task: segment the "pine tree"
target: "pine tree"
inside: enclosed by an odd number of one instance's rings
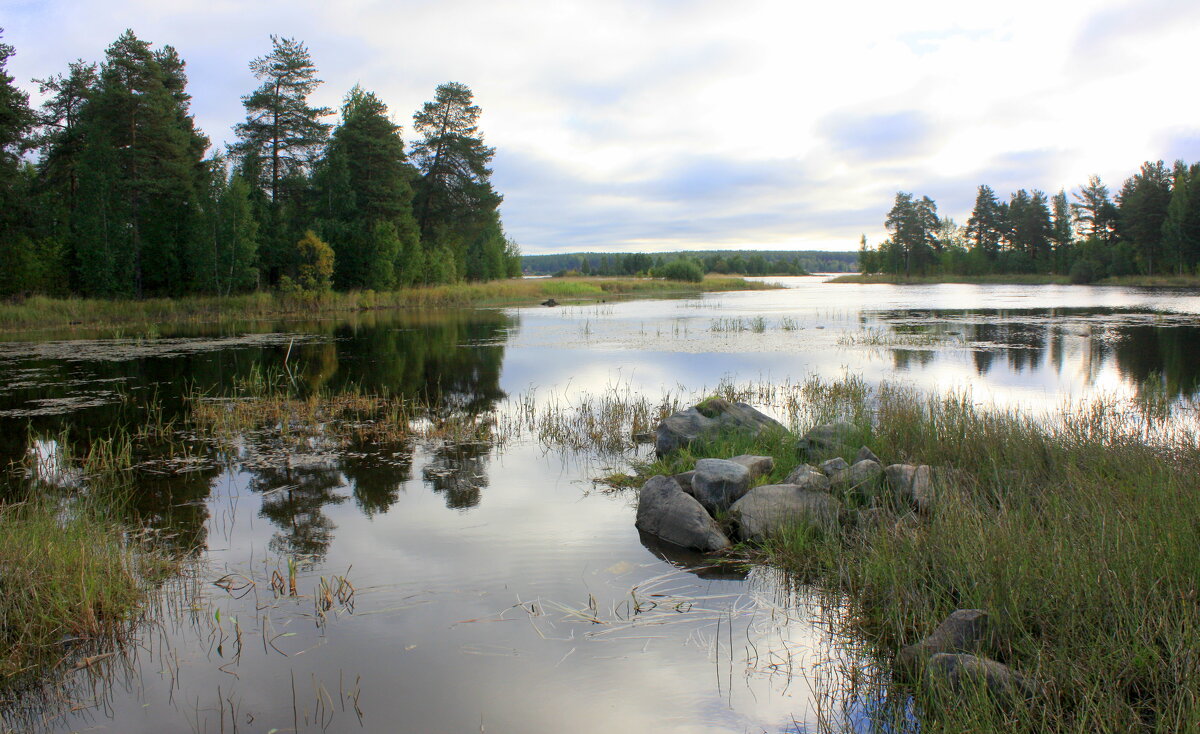
[[[399,127],[389,119],[386,105],[373,94],[357,86],[346,96],[342,111],[342,121],[333,134],[327,153],[316,174],[316,210],[322,234],[329,240],[336,253],[335,285],[340,289],[367,288],[381,290],[396,287],[398,272],[408,279],[410,269],[401,261],[417,250],[419,237],[412,209],[412,190],[410,182],[417,174],[406,158]]]
[[[261,86],[242,100],[247,113],[247,120],[234,127],[240,141],[233,151],[241,158],[243,169],[253,169],[260,178],[258,182],[273,203],[281,201],[290,180],[306,175],[328,137],[330,126],[320,119],[333,113],[329,108],[310,107],[307,99],[323,81],[316,77],[316,69],[306,46],[298,40],[271,35],[272,50],[268,55],[251,60],[249,66],[256,78],[263,81]]]
[[[248,118],[234,127],[239,141],[232,149],[240,176],[254,184],[260,194],[251,197],[260,230],[259,255],[261,269],[268,283],[276,284],[283,273],[297,268],[295,243],[302,232],[302,196],[308,184],[307,178],[328,137],[331,125],[320,121],[333,112],[329,108],[309,106],[308,98],[321,83],[306,45],[294,39],[271,36],[272,52],[249,62],[250,69],[263,84],[242,99]]]
[[[999,249],[1001,234],[999,203],[996,198],[994,191],[987,185],[979,185],[974,209],[968,221],[967,228],[967,235],[976,250],[983,253],[990,260],[994,260]]]
[[[470,248],[503,249],[504,235],[495,236],[498,225],[497,209],[503,198],[492,189],[490,163],[495,151],[483,143],[477,125],[480,109],[473,101],[471,90],[463,84],[451,82],[437,87],[434,101],[426,103],[414,117],[414,130],[422,137],[413,145],[413,155],[421,174],[414,205],[422,240],[432,247],[443,246],[455,253],[458,273],[472,278],[492,270],[480,264],[494,260],[490,252],[486,256],[469,252]]]
[[[1052,221],[1050,239],[1053,245],[1054,265],[1056,272],[1065,272],[1068,267],[1073,240],[1072,222],[1069,205],[1065,191],[1061,189],[1052,199]]]
[[[29,142],[28,137],[35,120],[28,103],[28,95],[15,86],[14,79],[6,70],[8,59],[15,53],[12,46],[0,42],[0,295],[9,295],[23,288],[33,265],[33,242],[31,236],[31,212],[28,202],[31,179],[21,161],[21,155]]]
[[[1087,184],[1074,194],[1077,203],[1070,205],[1081,236],[1103,241],[1110,242],[1115,235],[1116,211],[1110,197],[1109,191],[1098,176],[1090,176]]]
[[[1118,197],[1119,211],[1119,229],[1123,238],[1132,244],[1147,273],[1152,274],[1162,255],[1163,226],[1167,218],[1171,197],[1171,176],[1162,160],[1155,162],[1145,162],[1138,173],[1126,180]]]
[[[202,157],[208,141],[196,130],[189,114],[183,63],[170,46],[156,51],[127,30],[107,49],[97,88],[83,110],[84,157],[88,163],[80,166],[81,189],[86,188],[91,199],[86,225],[77,229],[75,251],[82,270],[101,269],[104,275],[80,274],[104,295],[172,294],[184,290],[182,256],[198,222],[197,189],[204,166]],[[83,181],[84,175],[93,176],[93,181]]]

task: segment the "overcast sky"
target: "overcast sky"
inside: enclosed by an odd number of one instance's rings
[[[153,44],[173,44],[187,62],[194,114],[215,145],[225,143],[244,112],[239,98],[256,86],[246,63],[270,50],[270,33],[306,42],[325,82],[315,101],[333,107],[356,82],[382,97],[408,134],[413,113],[442,81],[460,81],[475,91],[485,140],[497,148],[493,183],[505,197],[502,212],[506,229],[528,254],[588,250],[627,251],[727,248],[855,250],[862,232],[874,243],[897,190],[934,197],[942,214],[964,223],[980,182],[1006,196],[1016,188],[1071,189],[1098,173],[1114,191],[1145,159],[1200,161],[1200,97],[1195,90],[1196,49],[1200,46],[1200,0],[1074,1],[1053,0],[861,2],[610,0],[540,2],[481,0],[292,0],[284,2],[233,0],[0,0],[0,25],[17,53],[8,70],[32,92],[31,79],[64,71],[70,59],[101,60],[104,48],[128,27]]]

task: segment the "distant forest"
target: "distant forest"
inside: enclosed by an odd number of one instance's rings
[[[1171,168],[1160,161],[1143,163],[1139,171],[1126,179],[1116,195],[1095,175],[1069,198],[1064,190],[1048,198],[1044,191],[1020,189],[1002,201],[988,185],[979,186],[973,211],[964,227],[938,216],[934,200],[899,191],[884,224],[891,236],[873,249],[863,236],[860,252],[861,271],[908,275],[1040,273],[1068,275],[1073,282],[1084,283],[1111,276],[1140,275],[1200,275],[1200,163],[1177,161]]]
[[[701,273],[731,273],[751,275],[786,274],[792,275],[813,272],[851,272],[857,269],[858,252],[732,250],[713,250],[651,253],[578,253],[543,255],[524,255],[521,260],[522,271],[531,275],[550,275],[569,272],[584,275],[628,275],[659,272],[672,263],[678,261],[694,263]]]
[[[333,124],[334,109],[313,106],[308,99],[322,82],[307,47],[296,39],[271,37],[271,50],[248,64],[259,85],[241,98],[246,114],[228,151],[214,151],[192,117],[184,61],[170,45],[156,48],[127,30],[107,48],[102,62],[74,61],[62,73],[33,81],[45,101],[35,110],[5,68],[15,49],[0,42],[0,296],[33,293],[133,298],[195,294],[227,294],[265,288],[288,290],[387,289],[413,284],[495,279],[519,274],[519,250],[504,234],[497,207],[502,199],[489,182],[494,149],[485,145],[476,125],[480,111],[469,88],[459,83],[444,83],[413,117],[413,138],[407,146],[384,101],[359,85],[347,92]]]

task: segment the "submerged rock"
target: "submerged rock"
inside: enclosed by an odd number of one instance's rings
[[[841,503],[827,492],[807,489],[791,484],[762,485],[753,489],[729,508],[738,525],[740,538],[758,542],[798,524],[814,526],[826,531],[833,531],[837,526]]]
[[[1005,665],[994,660],[965,653],[937,653],[930,658],[926,669],[930,683],[937,687],[941,687],[957,694],[968,693],[983,686],[995,697],[1003,701],[1035,695],[1036,688],[1030,679]]]
[[[706,552],[724,550],[731,544],[713,519],[695,498],[685,493],[674,478],[658,475],[649,479],[640,490],[637,511],[636,527],[640,530],[682,547]]]
[[[811,429],[799,440],[797,445],[800,450],[811,454],[833,451],[845,443],[853,434],[857,432],[858,428],[849,422],[839,421],[816,426]]]
[[[750,470],[744,465],[729,460],[715,459],[702,459],[697,461],[692,480],[692,494],[706,510],[714,514],[725,510],[749,491],[751,480]]]
[[[976,653],[988,640],[990,635],[988,613],[979,609],[960,609],[950,614],[933,632],[920,642],[900,649],[898,659],[901,664],[915,667],[922,661],[937,653]]]
[[[785,479],[782,483],[796,485],[806,490],[829,491],[830,487],[829,478],[814,467],[806,464],[802,464],[794,469]]]
[[[769,430],[776,430],[786,434],[787,429],[778,422],[745,403],[733,403],[720,398],[712,398],[692,407],[669,416],[658,427],[656,437],[656,452],[660,456],[670,453],[683,447],[702,437],[711,437],[721,433],[743,434],[754,438]]]
[[[774,458],[769,456],[758,456],[746,454],[732,457],[729,461],[743,465],[749,470],[752,481],[769,473],[774,469]]]

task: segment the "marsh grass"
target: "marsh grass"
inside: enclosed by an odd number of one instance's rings
[[[777,539],[764,549],[771,561],[803,572],[850,594],[857,627],[885,651],[919,640],[956,608],[986,608],[1004,643],[991,653],[1038,680],[1043,690],[1037,701],[1004,710],[981,698],[950,707],[927,706],[921,718],[924,731],[1193,731],[1200,727],[1200,613],[1197,596],[1200,579],[1200,503],[1200,449],[1186,421],[1165,426],[1130,406],[1103,400],[1038,419],[1022,412],[980,408],[965,395],[930,397],[886,384],[872,394],[873,402],[848,405],[837,399],[826,410],[865,415],[869,445],[887,461],[925,462],[937,468],[938,499],[934,511],[916,523],[886,524],[833,538],[798,532]]]
[[[707,277],[700,284],[645,278],[587,278],[517,279],[408,288],[389,292],[362,291],[295,294],[260,292],[235,296],[132,300],[33,297],[0,305],[0,332],[68,326],[126,325],[138,338],[155,338],[159,332],[154,325],[175,322],[216,322],[289,317],[310,319],[315,315],[378,309],[444,307],[478,305],[512,305],[535,302],[549,297],[591,301],[623,296],[692,295],[706,292],[765,289],[775,287],[734,277]]]
[[[120,641],[128,637],[137,619],[147,590],[173,572],[177,562],[142,540],[98,503],[79,499],[63,502],[46,497],[27,502],[0,506],[0,637],[0,687],[6,687],[35,673],[52,668],[72,656],[77,647],[88,642]]]
[[[847,331],[839,334],[836,342],[838,346],[902,347],[923,347],[942,346],[958,340],[955,336],[951,335],[928,332],[912,331],[899,331],[889,328],[866,328],[856,331]]]

